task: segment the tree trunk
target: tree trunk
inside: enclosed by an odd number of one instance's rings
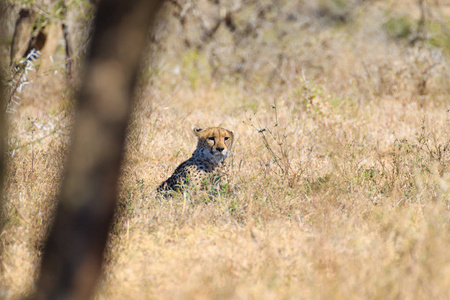
[[[45,246],[42,263],[34,299],[87,299],[91,297],[101,272],[104,251],[109,229],[116,203],[118,179],[123,153],[126,127],[130,113],[131,101],[142,54],[146,44],[148,31],[163,0],[105,0],[100,1],[94,23],[94,30],[89,52],[86,59],[87,66],[78,95],[78,103],[69,156],[61,191],[58,198],[59,202],[56,217]]]
[[[6,108],[6,94],[5,92],[6,88],[4,85],[6,81],[4,77],[3,71],[6,64],[5,62],[0,62],[0,237],[3,230],[5,219],[4,207],[3,180],[5,172],[5,164],[6,142],[7,139],[6,136],[7,131],[6,128],[5,112]],[[4,19],[4,15],[6,10],[4,4],[2,0],[0,0],[0,19]],[[0,38],[5,36],[6,27],[4,22],[0,22]],[[0,255],[2,251],[2,243],[0,243]]]
[[[16,21],[14,33],[10,51],[10,65],[12,66],[18,63],[19,60],[25,56],[30,44],[31,39],[33,30],[33,14],[31,10],[27,9],[20,9],[19,16]]]

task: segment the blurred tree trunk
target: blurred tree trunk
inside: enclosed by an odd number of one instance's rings
[[[3,179],[5,172],[5,164],[6,142],[6,132],[7,134],[5,115],[6,105],[5,82],[4,73],[3,73],[6,62],[0,60],[0,236],[1,236],[3,229],[5,221],[4,209],[3,208],[4,203],[3,184]],[[2,43],[5,36],[5,23],[0,21],[0,43]],[[4,6],[4,2],[0,0],[0,19],[4,21],[4,15],[6,11]],[[2,243],[0,243],[0,255],[2,251]],[[0,57],[0,59],[4,57]],[[0,268],[1,271],[1,265]]]
[[[116,202],[117,192],[117,184],[123,154],[125,133],[136,79],[140,66],[140,60],[148,37],[147,33],[163,0],[105,0],[100,1],[94,23],[94,30],[81,87],[78,96],[78,106],[72,136],[72,142],[58,204],[56,217],[45,246],[42,263],[34,299],[87,299],[91,296],[100,275],[105,245]]]
[[[16,21],[14,33],[10,50],[10,65],[12,66],[16,64],[22,58],[26,56],[26,51],[28,50],[33,30],[33,14],[31,10],[24,8],[20,10],[19,15]]]
[[[65,46],[65,55],[66,71],[66,75],[69,80],[72,79],[73,71],[74,60],[73,55],[74,54],[73,47],[73,38],[65,21],[67,20],[67,7],[65,3],[63,2],[60,7],[61,9],[61,13],[63,21],[64,20],[61,24]]]
[[[66,75],[70,80],[73,74],[73,48],[71,40],[69,31],[67,25],[64,23],[62,23],[63,37],[64,37],[65,45],[65,50],[66,70]]]

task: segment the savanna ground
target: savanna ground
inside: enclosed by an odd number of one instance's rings
[[[235,20],[236,33],[220,27],[212,40],[193,47],[196,21],[183,28],[175,17],[167,17],[160,27],[159,53],[144,70],[129,131],[120,192],[120,202],[110,239],[103,278],[95,299],[450,299],[450,4],[444,1],[429,4],[430,14],[424,25],[420,25],[421,11],[416,1],[367,1],[353,7],[351,1],[317,1],[294,3],[280,1],[275,8],[268,9],[264,21],[248,36],[239,36],[249,23],[258,23],[255,3],[239,11]],[[65,83],[63,65],[56,64],[49,72],[30,72],[30,79],[9,115],[10,143],[6,181],[6,224],[1,236],[3,252],[1,257],[0,298],[14,299],[27,294],[32,289],[44,236],[55,205],[53,200],[59,186],[73,115],[73,98]],[[230,189],[212,198],[202,198],[187,194],[165,199],[156,195],[155,189],[195,148],[194,127],[222,126],[234,131],[236,139],[230,159]]]

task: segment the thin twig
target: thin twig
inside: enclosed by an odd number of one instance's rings
[[[53,130],[46,135],[38,139],[34,140],[31,141],[22,145],[13,147],[8,149],[8,153],[12,152],[10,151],[15,151],[29,146],[32,145],[34,145],[51,136],[57,132],[61,130],[66,128],[65,126],[63,127],[58,127]]]

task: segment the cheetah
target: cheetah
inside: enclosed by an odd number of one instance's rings
[[[190,158],[178,166],[170,178],[165,181],[158,187],[157,191],[161,193],[172,191],[178,191],[182,190],[186,187],[194,187],[194,189],[200,189],[204,188],[209,184],[217,184],[224,178],[224,161],[230,155],[232,146],[234,141],[234,135],[232,131],[219,127],[212,127],[204,129],[194,127],[193,131],[198,140],[197,147]]]

